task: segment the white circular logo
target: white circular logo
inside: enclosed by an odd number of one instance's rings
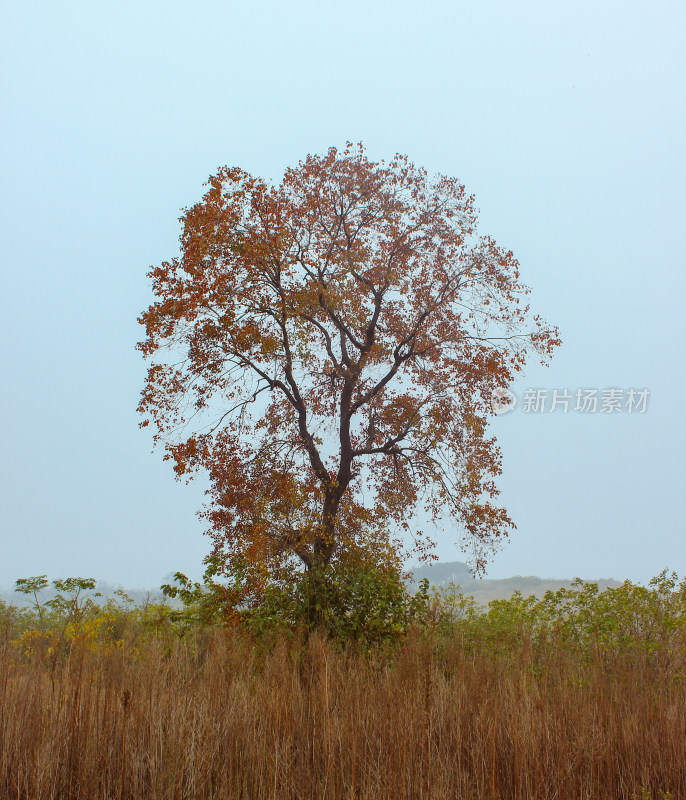
[[[503,387],[496,387],[491,394],[491,406],[492,410],[495,415],[502,415],[511,411],[516,407],[517,401],[516,395],[508,389]]]

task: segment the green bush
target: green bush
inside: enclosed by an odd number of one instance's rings
[[[91,648],[136,647],[153,636],[170,646],[187,637],[199,646],[217,628],[236,625],[267,646],[277,635],[299,635],[318,630],[339,643],[367,649],[399,643],[412,626],[442,651],[446,646],[510,659],[526,651],[539,667],[564,653],[582,665],[600,659],[609,667],[640,655],[660,669],[668,667],[677,680],[686,680],[686,580],[664,570],[644,587],[629,582],[601,592],[596,584],[575,580],[570,588],[547,592],[542,599],[515,594],[481,608],[454,585],[430,590],[425,580],[412,595],[397,568],[350,559],[332,564],[322,572],[295,572],[266,584],[241,563],[228,565],[210,558],[202,582],[194,582],[177,572],[173,583],[161,587],[166,599],[137,606],[121,591],[102,603],[91,578],[70,578],[52,581],[55,593],[51,600],[42,599],[49,584],[45,575],[17,580],[17,590],[32,599],[32,605],[22,609],[0,602],[0,634],[28,654],[44,653],[56,659],[79,641]]]
[[[222,565],[215,559],[210,559],[202,582],[192,582],[182,573],[175,573],[175,585],[164,585],[162,589],[165,596],[182,601],[183,609],[170,612],[173,621],[187,629],[194,624],[205,625],[231,621],[247,629],[258,637],[267,634],[320,629],[334,639],[359,643],[365,646],[395,640],[404,633],[411,622],[425,616],[429,599],[427,582],[415,596],[409,592],[398,569],[361,562],[353,564],[338,561],[320,572],[312,571],[294,572],[278,581],[258,585],[254,576],[240,564]]]

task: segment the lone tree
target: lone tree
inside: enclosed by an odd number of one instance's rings
[[[138,347],[151,361],[139,408],[146,425],[152,421],[179,478],[204,470],[210,477],[209,502],[204,511],[217,554],[257,566],[272,575],[299,562],[311,572],[352,555],[377,561],[397,558],[413,520],[451,517],[477,571],[513,525],[505,510],[494,505],[501,453],[486,429],[493,389],[508,386],[533,352],[545,361],[559,342],[557,331],[529,312],[515,257],[487,236],[477,236],[474,200],[456,178],[431,176],[400,155],[388,163],[367,160],[362,146],[347,145],[346,151],[308,157],[274,186],[237,168],[223,168],[209,179],[203,200],[183,212],[180,256],[150,271],[156,300],[140,318],[147,335]],[[414,529],[415,549],[426,550],[433,542]]]

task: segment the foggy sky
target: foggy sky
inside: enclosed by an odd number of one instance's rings
[[[521,396],[526,389],[649,388],[646,414],[524,413],[521,407],[491,424],[504,452],[501,498],[519,528],[488,570],[490,578],[518,574],[646,579],[666,566],[686,574],[684,523],[684,281],[686,5],[676,2],[575,2],[387,3],[370,1],[339,5],[308,2],[90,4],[82,2],[5,4],[0,41],[3,110],[1,194],[2,455],[1,587],[27,575],[92,576],[130,585],[154,586],[172,569],[198,575],[210,544],[194,514],[203,501],[202,486],[178,485],[134,413],[146,369],[134,346],[142,334],[135,319],[152,300],[146,269],[177,254],[180,210],[201,198],[203,181],[221,165],[231,164],[272,180],[306,155],[361,140],[373,159],[405,153],[418,165],[462,179],[481,210],[480,230],[516,254],[535,309],[560,328],[563,344],[549,369],[533,367],[514,389]],[[442,560],[464,559],[447,529],[437,550]]]

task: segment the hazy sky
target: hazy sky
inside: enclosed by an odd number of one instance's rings
[[[203,501],[202,489],[177,484],[134,413],[146,368],[134,347],[141,334],[136,318],[151,300],[147,268],[177,253],[180,209],[201,198],[203,181],[221,165],[232,164],[272,180],[309,153],[363,140],[372,159],[404,153],[428,170],[458,176],[476,196],[483,230],[517,255],[535,307],[560,328],[564,343],[550,369],[532,368],[517,389],[632,388],[651,390],[646,413],[579,413],[526,414],[521,406],[491,426],[504,448],[502,499],[519,527],[488,570],[491,578],[519,574],[647,579],[665,566],[686,574],[684,427],[686,120],[686,7],[683,2],[579,0],[575,2],[363,2],[143,3],[25,2],[4,5],[0,45],[3,120],[1,192],[2,448],[0,586],[32,574],[92,576],[130,585],[154,586],[172,569],[198,574],[209,544],[194,513]],[[463,558],[446,530],[438,553],[444,561]]]

